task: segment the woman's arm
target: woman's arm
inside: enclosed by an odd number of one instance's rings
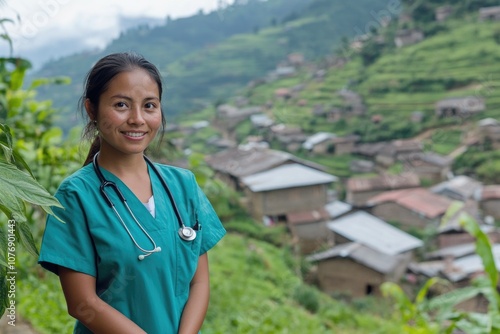
[[[59,267],[59,275],[64,294],[66,299],[68,311],[70,315],[77,319],[95,334],[119,333],[128,334],[144,334],[145,332],[131,320],[98,297],[96,293],[95,278],[89,275],[74,271],[63,267]]]
[[[179,334],[197,334],[202,326],[208,307],[210,290],[209,281],[208,254],[206,253],[199,257],[197,270],[190,284],[190,288],[189,297],[183,312],[179,330]]]

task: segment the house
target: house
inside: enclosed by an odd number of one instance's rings
[[[267,135],[267,141],[271,142],[271,141],[275,140],[280,143],[283,149],[287,151],[292,152],[297,150],[301,147],[302,143],[307,140],[307,136],[303,133],[301,128],[297,127],[287,126],[284,124],[277,124],[270,127],[270,130]]]
[[[219,150],[222,150],[236,147],[238,145],[235,141],[228,139],[221,138],[217,136],[215,136],[206,140],[206,144],[210,146],[212,146]]]
[[[206,159],[207,164],[215,171],[215,176],[222,180],[232,188],[238,190],[242,190],[241,178],[250,175],[268,170],[285,164],[298,163],[319,170],[325,169],[321,166],[305,160],[300,159],[286,152],[279,151],[262,148],[252,148],[247,150],[240,148],[233,148],[208,156]]]
[[[485,145],[489,146],[493,149],[496,150],[500,149],[500,123],[498,120],[491,118],[487,118],[478,122],[478,129],[480,141]]]
[[[350,204],[337,200],[334,201],[329,203],[325,206],[325,210],[328,212],[330,220],[338,218],[348,213],[352,210],[352,206]]]
[[[451,247],[445,250],[439,251],[442,255],[441,260],[436,260],[410,264],[409,269],[417,273],[423,274],[429,278],[439,276],[443,277],[454,283],[455,287],[470,286],[470,280],[479,274],[484,273],[484,267],[481,258],[474,252],[475,244],[470,243],[462,245]],[[492,253],[498,270],[500,270],[500,244],[493,243],[492,246]],[[470,251],[472,247],[472,253]]]
[[[390,255],[395,255],[409,253],[423,245],[422,241],[408,234],[380,219],[364,211],[357,211],[352,213],[331,221],[327,224],[328,228],[334,233],[334,241],[336,245],[352,242],[360,243],[374,250]]]
[[[384,167],[388,167],[393,165],[396,161],[401,160],[405,160],[414,155],[423,152],[423,146],[420,141],[412,140],[394,140],[382,147],[378,152],[374,160],[380,165]]]
[[[332,139],[330,153],[336,154],[337,155],[350,154],[355,151],[355,147],[356,143],[360,140],[360,136],[356,135],[346,135],[348,136],[340,137],[336,137]]]
[[[343,89],[338,92],[338,95],[343,99],[347,108],[347,112],[352,115],[362,115],[366,113],[366,108],[363,102],[363,100],[361,96],[357,93],[353,91],[347,89]]]
[[[327,227],[326,223],[334,219],[342,216],[350,212],[353,208],[349,204],[337,200],[326,204],[323,208],[301,212],[296,212],[288,213],[286,216],[287,225],[299,249],[302,254],[310,254],[326,244],[331,243],[331,238],[332,236]]]
[[[479,9],[479,19],[483,21],[486,20],[500,20],[500,6],[495,6],[491,7],[484,7]]]
[[[286,100],[292,97],[293,97],[293,95],[290,89],[286,88],[279,88],[275,90],[274,94],[276,98]]]
[[[295,241],[295,245],[301,254],[309,254],[315,251],[324,244],[328,242],[328,231],[326,224],[330,219],[329,212],[324,208],[320,208],[315,210],[309,210],[301,212],[294,212],[286,214],[286,218],[287,226]]]
[[[477,199],[479,203],[480,208],[484,216],[492,216],[496,221],[500,220],[500,185],[489,185],[483,187],[478,193]]]
[[[435,194],[424,188],[411,188],[384,192],[368,200],[367,204],[370,208],[370,212],[374,215],[387,221],[395,222],[407,228],[425,228],[431,226],[437,227],[440,223],[441,218],[446,212],[452,202],[449,198]]]
[[[485,224],[484,225],[482,217],[480,214],[478,204],[475,200],[469,200],[464,203],[459,202],[455,202],[449,207],[453,214],[447,213],[439,225],[434,244],[439,249],[462,244],[474,242],[474,237],[463,228],[461,221],[464,214],[476,220],[482,230],[493,242],[500,241],[497,230],[494,226]]]
[[[371,161],[367,160],[352,160],[350,164],[350,171],[354,173],[370,173],[374,171],[375,169],[375,163]]]
[[[380,219],[362,211],[358,211],[334,220],[326,224],[333,233],[336,246],[328,250],[307,257],[308,261],[317,263],[317,277],[321,289],[327,293],[336,292],[348,292],[354,297],[361,297],[367,295],[380,295],[380,285],[387,281],[397,282],[402,276],[413,257],[413,250],[422,246],[422,241],[386,223]]]
[[[221,127],[226,129],[233,128],[238,124],[256,114],[260,114],[262,111],[262,107],[256,106],[246,107],[240,109],[228,104],[217,106],[216,119],[214,123],[217,127]]]
[[[366,206],[368,200],[377,195],[385,191],[418,187],[420,186],[420,180],[416,174],[410,173],[405,173],[398,175],[382,175],[368,178],[362,177],[355,177],[347,179],[346,192],[346,202],[356,207],[361,207]]]
[[[468,200],[473,198],[474,194],[482,188],[482,183],[470,177],[464,175],[460,175],[455,177],[450,180],[442,182],[430,188],[432,192],[448,197],[452,199],[464,202]]]
[[[287,214],[315,210],[322,208],[327,204],[327,190],[332,183],[337,181],[337,177],[297,163],[283,165],[261,172],[244,177],[240,180],[245,187],[245,193],[248,198],[249,210],[254,217],[260,219],[264,216],[270,217],[275,221],[286,219]]]
[[[410,171],[418,175],[420,179],[430,180],[434,183],[440,182],[447,179],[451,172],[451,166],[453,162],[452,158],[433,153],[424,152],[413,154],[404,160],[403,161],[405,170]]]
[[[356,153],[365,157],[374,159],[381,150],[386,147],[387,143],[388,142],[378,142],[376,143],[372,143],[358,144],[355,148],[354,152],[352,153]]]
[[[397,32],[394,41],[395,45],[399,48],[410,45],[415,44],[423,40],[424,39],[424,35],[422,31],[414,29],[409,29],[407,30],[401,30]]]
[[[335,134],[331,133],[323,132],[319,132],[307,138],[307,140],[302,144],[302,148],[306,150],[314,153],[321,154],[329,153],[331,147],[332,141],[336,136]]]
[[[452,283],[452,287],[457,288],[461,288],[470,286],[473,279],[484,274],[484,268],[481,258],[475,252],[475,243],[464,244],[445,248],[432,253],[430,257],[433,260],[416,263],[411,263],[408,267],[409,271],[414,273],[422,277],[422,281],[435,277],[443,277]],[[488,309],[488,301],[481,293],[457,305],[457,309],[472,312],[486,313]],[[500,245],[494,243],[492,250],[495,262],[498,265],[500,258]],[[433,292],[431,287],[431,294]]]
[[[464,117],[481,112],[485,110],[485,100],[482,98],[474,96],[468,96],[466,97],[461,97],[449,98],[441,100],[436,103],[435,114],[439,117]]]
[[[454,10],[452,6],[448,5],[444,5],[446,6],[443,6],[436,8],[435,13],[435,17],[437,22],[444,22],[448,17],[452,15]]]
[[[250,117],[250,120],[253,126],[257,128],[266,128],[272,126],[274,123],[274,121],[268,116],[264,114],[255,114]]]

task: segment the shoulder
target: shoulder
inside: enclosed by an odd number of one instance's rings
[[[65,193],[75,191],[83,190],[94,184],[96,178],[95,174],[93,170],[92,164],[89,164],[79,169],[69,176],[63,180],[58,189],[56,193]]]

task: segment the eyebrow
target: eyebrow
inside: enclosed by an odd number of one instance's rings
[[[111,96],[111,98],[118,98],[125,99],[131,101],[132,99],[131,97],[124,95],[120,94],[116,94],[116,95]],[[160,101],[159,97],[153,96],[149,97],[147,97],[143,100],[145,101],[156,100]]]

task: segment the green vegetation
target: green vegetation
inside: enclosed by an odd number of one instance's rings
[[[120,51],[136,51],[157,64],[166,82],[165,109],[169,115],[178,115],[200,109],[215,100],[228,98],[251,80],[263,76],[293,52],[303,53],[307,59],[313,60],[331,54],[342,36],[352,36],[358,32],[355,28],[363,30],[365,23],[371,20],[370,11],[382,9],[387,5],[385,0],[358,0],[354,3],[337,0],[324,1],[284,0],[259,1],[251,0],[222,9],[216,12],[175,20],[169,20],[165,25],[154,28],[140,27],[124,33],[102,51],[77,54],[48,63],[33,77],[51,77],[63,75],[72,78],[72,84],[64,87],[44,87],[40,92],[43,97],[53,99],[56,106],[64,110],[57,122],[66,128],[77,123],[67,121],[75,108],[82,81],[86,72],[96,60],[108,53]]]
[[[476,252],[480,257],[485,270],[485,276],[480,276],[473,281],[471,286],[455,289],[450,289],[450,283],[444,279],[436,278],[429,279],[420,289],[413,300],[407,296],[397,284],[390,282],[383,283],[382,288],[383,294],[392,298],[395,307],[400,313],[405,324],[403,328],[405,333],[452,333],[456,328],[466,333],[500,333],[500,295],[497,289],[499,275],[489,238],[481,229],[475,220],[463,212],[460,217],[460,223],[476,240]],[[485,297],[488,301],[488,313],[466,312],[457,307],[461,303],[475,297]],[[464,203],[455,202],[448,210],[442,221],[446,221],[455,214]],[[443,293],[438,291],[447,291]]]

